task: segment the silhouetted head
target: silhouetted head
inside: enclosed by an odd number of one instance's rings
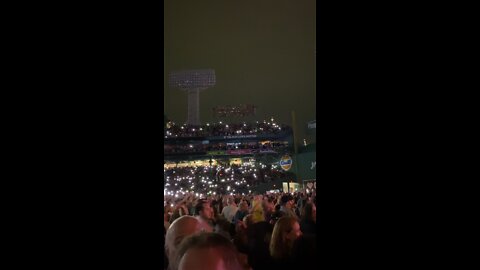
[[[183,239],[188,236],[202,231],[206,231],[211,232],[211,228],[206,224],[198,219],[191,216],[182,216],[174,221],[170,226],[166,233],[165,242],[165,247],[166,253],[170,263],[174,259],[177,248]]]
[[[239,255],[235,247],[228,239],[217,233],[203,233],[187,237],[181,244],[175,258],[178,266],[178,270],[240,270],[244,269],[239,260]]]

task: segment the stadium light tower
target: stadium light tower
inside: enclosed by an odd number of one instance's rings
[[[187,92],[188,96],[188,105],[187,124],[194,125],[200,125],[199,102],[199,92],[208,88],[215,86],[216,82],[215,71],[212,69],[204,69],[202,70],[192,70],[174,71],[169,74],[169,83],[170,87],[180,89]]]

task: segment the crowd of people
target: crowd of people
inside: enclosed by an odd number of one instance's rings
[[[315,193],[286,193],[254,194],[242,195],[237,193],[232,195],[209,195],[197,196],[193,191],[179,196],[165,196],[164,207],[165,269],[172,270],[235,269],[287,269],[284,267],[303,267],[315,256],[316,244],[316,200]]]
[[[243,270],[280,269],[306,266],[315,255],[316,245],[316,200],[315,193],[308,190],[304,192],[286,193],[281,192],[264,194],[252,193],[258,185],[277,180],[289,181],[293,178],[291,172],[283,171],[277,163],[266,164],[248,161],[238,165],[228,162],[210,160],[198,166],[182,166],[185,164],[164,164],[164,246],[165,270],[204,270],[208,269]],[[226,124],[221,122],[197,126],[168,123],[164,134],[167,141],[164,145],[164,154],[184,154],[217,151],[228,154],[230,150],[241,154],[247,151],[272,151],[281,152],[288,147],[288,143],[279,141],[231,142],[224,141],[215,143],[215,138],[206,143],[204,138],[200,143],[188,142],[178,144],[178,140],[168,140],[168,138],[183,138],[229,136],[248,136],[279,133],[289,131],[290,127],[277,124],[272,120],[253,123]]]
[[[253,154],[253,152],[265,151],[280,152],[284,151],[288,149],[288,143],[284,142],[258,142],[236,143],[231,143],[221,142],[217,143],[203,144],[201,142],[196,144],[164,144],[164,154],[174,154],[197,153],[202,153],[212,151],[220,151],[243,150],[251,150]]]
[[[255,187],[261,184],[271,182],[278,179],[283,179],[288,180],[292,173],[281,170],[278,165],[265,165],[255,166],[246,164],[242,165],[236,165],[232,164],[227,166],[216,165],[212,166],[191,166],[168,168],[164,168],[164,195],[177,195],[179,196],[191,191],[194,191],[199,194],[216,194],[243,193],[248,194]]]
[[[173,122],[168,123],[164,133],[164,138],[175,138],[198,137],[232,136],[239,135],[251,135],[272,134],[276,134],[291,128],[286,125],[280,125],[275,123],[273,120],[267,122],[267,121],[251,123],[232,123],[228,124],[221,122],[202,125],[186,125],[188,124],[179,125]]]

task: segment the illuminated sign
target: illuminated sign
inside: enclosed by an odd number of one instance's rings
[[[250,149],[237,149],[235,150],[227,150],[227,154],[231,155],[235,155],[250,154],[254,152]]]
[[[291,168],[292,164],[292,158],[290,156],[286,155],[282,157],[280,161],[280,165],[283,170],[287,171]]]

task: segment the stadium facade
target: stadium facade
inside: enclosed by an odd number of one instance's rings
[[[190,168],[192,176],[188,176],[190,182],[197,173],[204,192],[228,193],[233,191],[233,186],[229,185],[228,180],[234,181],[237,188],[235,192],[254,192],[263,193],[270,190],[295,191],[305,188],[305,181],[316,181],[315,153],[305,153],[295,154],[293,143],[293,132],[291,127],[265,121],[253,125],[244,123],[232,124],[220,123],[208,124],[201,126],[183,125],[179,126],[173,123],[168,123],[164,135],[164,158],[165,184],[171,191],[183,181],[174,182],[175,187],[169,184],[176,168],[177,172],[177,179],[186,179],[178,176],[178,172],[183,168]],[[252,179],[247,179],[251,170],[257,172]],[[297,166],[292,166],[292,160],[297,160]],[[183,190],[189,190],[186,184]],[[203,171],[196,170],[203,167]],[[235,181],[233,179],[236,171],[236,176]]]

